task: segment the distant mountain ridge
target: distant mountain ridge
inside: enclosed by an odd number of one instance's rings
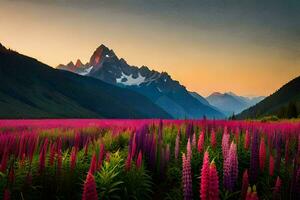
[[[291,117],[296,117],[300,115],[300,75],[298,77],[290,81],[284,85],[279,89],[271,95],[267,97],[256,105],[244,111],[237,116],[240,119],[252,118],[256,118],[265,116],[270,115],[276,115],[282,118]],[[289,116],[291,111],[293,112],[291,116]]]
[[[1,82],[0,87],[0,118],[172,118],[169,114],[153,103],[147,98],[133,91],[123,88],[117,87],[99,80],[89,77],[80,76],[76,74],[65,71],[54,69],[32,58],[28,57],[7,49],[0,43],[0,78]],[[76,62],[76,66],[70,62],[69,66],[75,69],[80,68],[79,63],[81,62]]]
[[[59,65],[57,69],[67,70],[81,75],[93,77],[103,81],[120,87],[124,87],[137,92],[145,96],[168,113],[175,118],[201,118],[205,116],[209,118],[225,118],[224,114],[208,104],[206,100],[198,94],[191,93],[182,85],[177,81],[171,78],[169,74],[165,72],[159,72],[152,70],[145,66],[139,67],[129,65],[123,58],[118,58],[112,49],[110,49],[103,45],[100,45],[93,53],[88,63],[82,66],[71,65]]]
[[[231,92],[222,93],[216,92],[215,92],[206,98],[206,99],[209,103],[217,108],[221,111],[228,116],[232,115],[233,113],[237,114],[250,107],[256,104],[260,101],[266,97],[255,97],[251,98],[240,96],[237,95]]]

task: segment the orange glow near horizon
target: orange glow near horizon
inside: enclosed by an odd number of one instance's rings
[[[178,28],[176,23],[167,26],[155,18],[145,22],[143,18],[128,14],[123,14],[106,17],[110,11],[104,11],[98,15],[96,10],[91,9],[82,14],[73,8],[63,9],[54,6],[47,10],[43,5],[37,5],[29,3],[0,3],[0,43],[21,53],[35,58],[53,67],[59,64],[66,64],[70,61],[76,62],[78,58],[84,63],[88,62],[94,50],[102,43],[114,50],[117,56],[124,58],[129,64],[139,66],[145,65],[152,69],[168,72],[174,79],[178,80],[190,90],[195,91],[204,96],[216,91],[224,92],[231,91],[240,95],[269,95],[290,80],[300,75],[300,62],[298,49],[284,48],[273,45],[265,45],[259,42],[255,43],[252,39],[233,37],[230,32],[190,28],[188,29]]]

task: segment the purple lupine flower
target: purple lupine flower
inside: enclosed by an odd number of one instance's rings
[[[187,159],[191,160],[190,159],[192,158],[192,151],[191,146],[190,139],[188,139],[187,146]]]
[[[259,166],[259,140],[258,133],[255,131],[254,130],[251,145],[251,150],[250,165],[249,178],[251,183],[254,184],[255,184],[257,179]]]
[[[187,158],[183,152],[182,159],[182,176],[183,192],[184,200],[191,200],[193,199],[192,184],[191,167],[190,163],[190,159],[188,157]]]
[[[232,142],[227,156],[224,161],[223,167],[224,179],[223,178],[224,183],[224,187],[231,192],[233,192],[237,181],[238,175],[238,166],[237,149],[237,145]]]
[[[152,139],[151,147],[150,156],[150,165],[152,168],[153,170],[155,167],[156,162],[157,154],[156,156],[157,152],[157,147],[155,134]]]

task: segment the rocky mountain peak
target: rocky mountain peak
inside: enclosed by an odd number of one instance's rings
[[[67,66],[70,67],[75,67],[74,63],[72,61],[68,63]]]
[[[94,52],[90,59],[90,65],[95,66],[96,66],[102,62],[105,58],[116,57],[115,53],[107,47],[105,45],[101,44]]]
[[[75,66],[75,67],[79,68],[77,67],[82,67],[83,65],[83,64],[80,59],[77,59]]]

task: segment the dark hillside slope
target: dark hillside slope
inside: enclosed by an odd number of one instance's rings
[[[143,96],[132,91],[114,86],[92,78],[82,76],[68,72],[54,69],[34,59],[6,49],[0,43],[0,118],[170,118],[170,115]]]
[[[274,93],[259,103],[252,107],[244,111],[239,115],[237,117],[241,119],[249,118],[253,118],[260,117],[268,115],[280,115],[280,111],[281,112],[285,110],[289,107],[289,104],[294,104],[297,108],[296,107],[298,114],[300,111],[300,76],[296,78],[287,83]]]

